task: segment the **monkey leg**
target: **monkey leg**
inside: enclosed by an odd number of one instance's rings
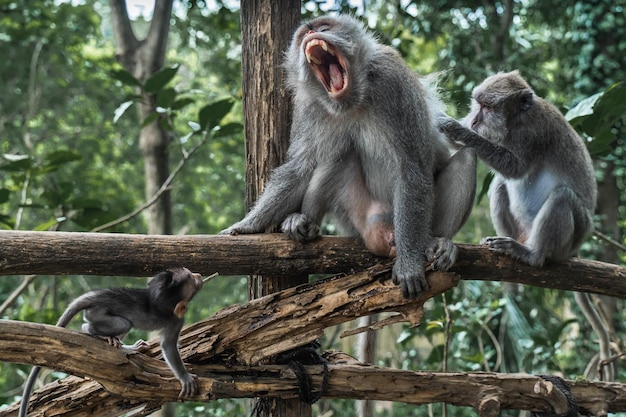
[[[435,180],[435,205],[433,215],[433,233],[434,239],[430,242],[425,255],[434,270],[446,271],[455,263],[458,251],[450,239],[459,231],[468,218],[472,208],[476,189],[476,166],[477,160],[475,151],[469,147],[463,147],[452,156],[442,170],[437,173]]]
[[[460,229],[468,218],[473,205],[476,188],[476,166],[477,160],[475,151],[469,147],[463,147],[454,154],[442,170],[437,173],[435,180],[435,202],[433,220],[433,236],[441,236],[451,239]]]
[[[350,162],[346,162],[346,171],[343,182],[336,198],[338,209],[338,218],[343,229],[355,230],[361,238],[369,251],[378,256],[391,257],[396,257],[396,248],[392,207],[375,199],[367,188],[360,163],[356,158],[352,158]]]
[[[569,187],[562,186],[554,189],[539,211],[534,219],[525,244],[521,243],[510,237],[491,237],[483,239],[484,243],[488,244],[491,250],[512,256],[532,266],[542,266],[546,259],[564,260],[574,255],[585,234],[591,227],[591,220],[580,200]]]
[[[527,241],[527,234],[521,233],[521,228],[511,212],[509,195],[507,190],[505,181],[501,175],[496,174],[491,183],[488,193],[490,204],[490,213],[493,224],[497,234],[501,236],[507,236],[512,237],[522,242]]]
[[[132,327],[132,323],[124,317],[111,314],[104,308],[96,307],[85,310],[84,316],[87,323],[83,324],[82,328],[85,333],[96,336],[123,338],[128,333]],[[115,345],[115,341],[109,340],[109,343]]]

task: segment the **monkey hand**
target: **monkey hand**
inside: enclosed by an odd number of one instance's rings
[[[264,231],[263,229],[256,227],[252,224],[244,220],[240,221],[225,229],[219,232],[219,235],[230,235],[247,234],[251,234],[260,233]]]
[[[462,129],[462,125],[458,121],[444,113],[437,113],[436,118],[437,126],[440,131],[444,133],[448,133],[452,131],[456,128],[461,127]]]
[[[446,271],[452,267],[456,260],[458,252],[457,248],[450,239],[443,237],[436,237],[431,242],[429,246],[426,250],[426,256],[427,260],[431,265],[433,270],[440,271]]]
[[[486,237],[480,240],[480,244],[484,244],[488,246],[491,251],[504,254],[520,260],[523,262],[532,266],[542,266],[545,260],[540,254],[527,246],[510,237]]]
[[[177,397],[181,399],[185,398],[189,398],[196,394],[198,389],[196,381],[197,375],[189,373],[186,373],[179,378],[182,385],[181,391]]]
[[[292,213],[284,220],[281,226],[282,232],[290,238],[296,241],[303,243],[313,240],[318,237],[320,233],[320,229],[318,225],[306,215],[301,213]]]
[[[429,287],[426,279],[424,267],[416,262],[417,263],[410,262],[411,265],[407,265],[398,257],[392,271],[392,279],[395,285],[401,285],[402,295],[406,298],[414,299],[421,295],[424,291],[427,291]]]

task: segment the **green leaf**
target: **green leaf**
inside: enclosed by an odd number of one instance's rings
[[[157,98],[156,102],[157,106],[168,109],[171,108],[173,102],[176,97],[177,93],[175,89],[171,88],[167,88],[160,90],[157,94]]]
[[[9,189],[4,188],[0,188],[0,204],[5,203],[8,201],[9,201],[10,191]]]
[[[219,126],[219,128],[214,134],[215,137],[222,137],[230,135],[240,133],[243,129],[243,125],[240,123],[236,122],[232,122],[221,126]]]
[[[172,111],[173,110],[180,110],[190,104],[194,103],[195,101],[194,99],[187,97],[174,101],[171,106]]]
[[[56,166],[65,164],[71,162],[77,161],[82,159],[82,155],[76,151],[65,149],[67,150],[57,150],[52,152],[48,154],[44,157],[45,165],[50,166]]]
[[[111,70],[111,77],[127,85],[131,86],[142,87],[141,82],[136,78],[129,72],[123,69]]]
[[[226,98],[204,106],[199,112],[199,123],[202,130],[210,130],[216,126],[225,116],[231,109],[234,104],[234,100],[231,98]]]
[[[492,181],[495,175],[493,171],[489,171],[485,176],[480,190],[479,191],[476,203],[477,206],[487,194]]]
[[[27,155],[4,154],[3,158],[10,162],[0,165],[0,170],[11,172],[27,171],[32,168],[32,159]]]
[[[148,93],[155,93],[162,89],[167,83],[171,81],[176,74],[178,70],[179,66],[174,66],[161,69],[150,76],[146,81],[143,87],[144,91]]]
[[[62,217],[57,219],[52,219],[46,222],[40,224],[36,226],[33,230],[36,231],[44,231],[48,230],[52,227],[66,220],[66,218]]]
[[[132,106],[134,102],[135,101],[131,100],[125,102],[121,104],[115,109],[114,114],[113,123],[117,123],[117,121],[121,118],[123,114],[125,114],[126,110]]]
[[[150,124],[156,120],[159,116],[160,115],[156,112],[154,112],[152,113],[144,119],[141,125],[142,128]]]

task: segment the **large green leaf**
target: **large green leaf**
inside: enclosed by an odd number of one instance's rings
[[[603,156],[607,154],[611,151],[613,142],[617,139],[614,129],[616,123],[626,115],[626,86],[623,82],[619,82],[606,89],[604,92],[598,93],[582,101],[576,106],[566,113],[566,117],[575,129],[593,139],[586,144],[592,156]]]
[[[218,124],[231,109],[234,104],[234,100],[231,98],[225,98],[207,105],[199,111],[199,123],[202,130],[210,130],[218,125]]]
[[[141,82],[136,78],[129,72],[123,69],[117,69],[111,71],[111,77],[129,86],[142,87]]]
[[[4,154],[2,158],[9,162],[0,164],[0,170],[12,172],[27,171],[32,167],[33,162],[31,157],[27,155]]]
[[[161,69],[150,76],[146,81],[143,87],[143,90],[148,93],[155,93],[162,89],[167,83],[171,81],[176,74],[178,70],[179,66],[174,66]]]

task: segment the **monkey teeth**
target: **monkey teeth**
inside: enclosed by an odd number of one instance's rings
[[[334,47],[323,40],[318,38],[314,38],[306,42],[304,50],[306,59],[314,73],[329,93],[336,98],[340,98],[340,96],[346,89],[348,82],[347,72],[341,55]]]

